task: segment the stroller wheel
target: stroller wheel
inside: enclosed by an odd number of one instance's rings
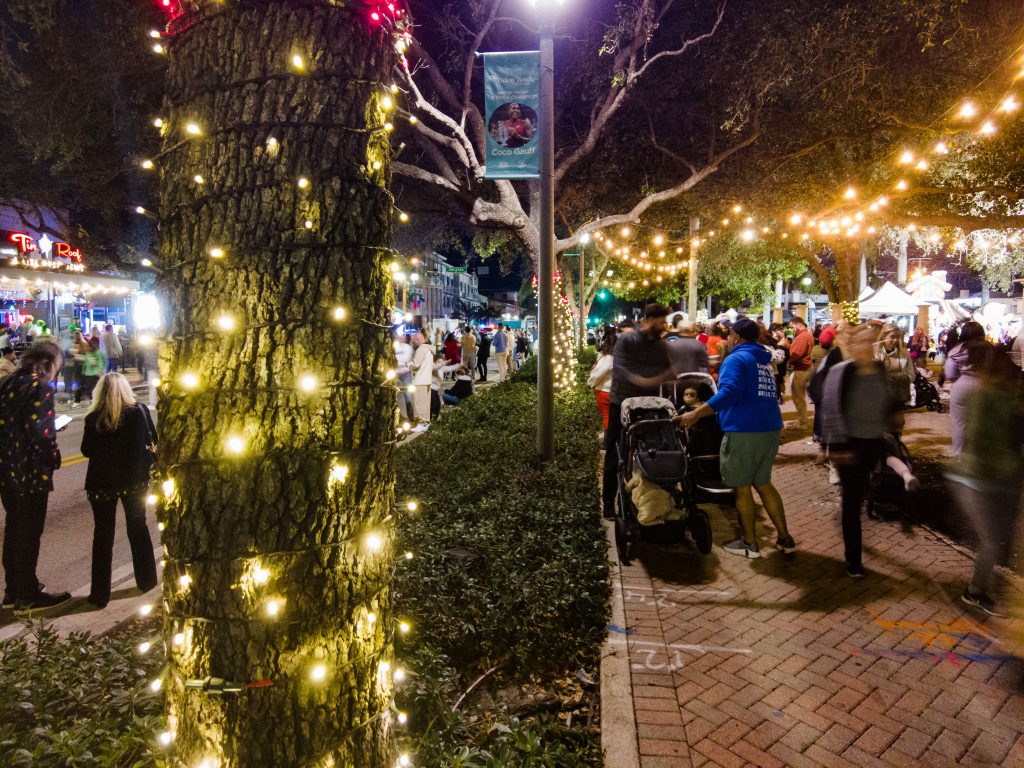
[[[939,408],[936,403],[932,402],[931,402],[926,405],[928,411],[933,412],[939,410]]]
[[[709,518],[704,510],[697,508],[690,513],[689,519],[690,531],[698,550],[702,554],[707,555],[712,551],[713,541],[712,530]]]

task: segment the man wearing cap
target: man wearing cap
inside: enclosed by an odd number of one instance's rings
[[[669,309],[661,304],[650,304],[645,307],[644,316],[637,329],[620,335],[614,346],[608,425],[605,435],[605,453],[603,469],[603,514],[606,519],[616,518],[615,506],[617,490],[618,446],[621,435],[621,402],[630,397],[657,395],[661,384],[674,378],[665,342],[662,338]]]
[[[727,552],[751,558],[761,557],[755,529],[755,509],[753,490],[757,490],[763,506],[777,532],[777,548],[784,552],[795,550],[795,542],[788,532],[782,499],[771,482],[772,467],[780,444],[780,432],[783,425],[778,401],[771,351],[757,342],[761,329],[752,319],[741,317],[731,324],[732,351],[723,361],[718,380],[718,392],[701,406],[674,419],[685,427],[692,427],[700,418],[716,414],[724,434],[721,450],[721,472],[724,483],[736,490],[742,537],[723,546]]]
[[[706,347],[696,339],[697,333],[696,323],[680,318],[673,329],[665,338],[667,349],[672,366],[676,375],[684,373],[708,372],[710,368],[709,358]]]

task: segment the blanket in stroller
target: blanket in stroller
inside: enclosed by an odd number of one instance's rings
[[[637,511],[637,520],[641,526],[648,526],[661,524],[669,520],[677,520],[683,518],[683,511],[676,508],[672,495],[656,483],[644,477],[640,472],[636,472],[627,482],[625,486]]]

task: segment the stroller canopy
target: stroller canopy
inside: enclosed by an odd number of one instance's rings
[[[676,415],[676,409],[672,402],[665,398],[652,396],[626,398],[621,405],[621,418],[623,426],[631,423],[633,414],[638,411],[663,411],[665,419],[670,419]]]

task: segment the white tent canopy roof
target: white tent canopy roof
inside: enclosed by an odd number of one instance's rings
[[[917,315],[919,304],[917,300],[891,282],[887,281],[869,299],[860,301],[860,314],[865,315],[875,315],[879,314],[896,315]]]

